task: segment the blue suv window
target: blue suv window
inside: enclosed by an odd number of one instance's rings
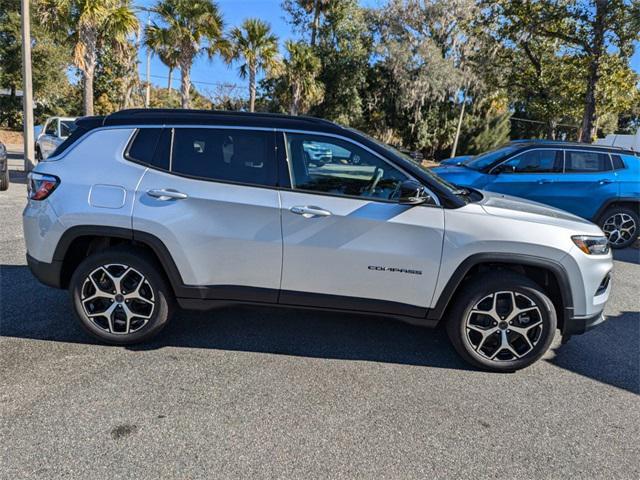
[[[507,173],[539,173],[562,172],[562,151],[545,149],[547,150],[537,149],[525,152],[504,163],[501,171]]]
[[[566,151],[565,164],[565,172],[572,173],[585,172],[583,173],[608,171],[612,170],[612,166],[610,158],[608,154],[595,152],[581,151],[571,151]]]

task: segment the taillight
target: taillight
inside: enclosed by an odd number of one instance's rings
[[[34,200],[44,200],[56,189],[60,182],[60,181],[57,177],[50,175],[31,172],[28,176],[28,198]]]

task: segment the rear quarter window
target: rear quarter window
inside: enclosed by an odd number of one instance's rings
[[[169,157],[170,139],[171,131],[160,128],[139,128],[130,143],[124,156],[129,160],[156,168],[165,170],[169,170]]]
[[[622,158],[618,155],[612,155],[611,157],[614,170],[618,170],[626,168],[625,164]]]

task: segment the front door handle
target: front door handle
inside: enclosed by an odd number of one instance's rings
[[[601,185],[603,185],[613,183],[613,180],[609,179],[602,179],[597,182]]]
[[[538,181],[538,184],[544,184],[553,183],[553,180],[543,179],[542,179]]]
[[[291,212],[295,214],[301,215],[305,218],[324,217],[333,215],[330,211],[329,211],[316,206],[294,206],[290,208]]]
[[[171,189],[152,189],[147,191],[148,195],[162,201],[175,200],[184,199],[188,198],[188,195],[184,193]]]

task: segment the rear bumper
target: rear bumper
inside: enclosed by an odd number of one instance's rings
[[[36,259],[27,254],[27,263],[33,275],[42,283],[48,286],[56,288],[61,288],[60,279],[61,281],[62,261],[53,260],[51,263],[43,262]]]
[[[606,321],[606,317],[602,311],[597,314],[585,317],[573,317],[568,319],[565,323],[562,333],[563,337],[568,337],[572,335],[577,335],[582,334]]]

